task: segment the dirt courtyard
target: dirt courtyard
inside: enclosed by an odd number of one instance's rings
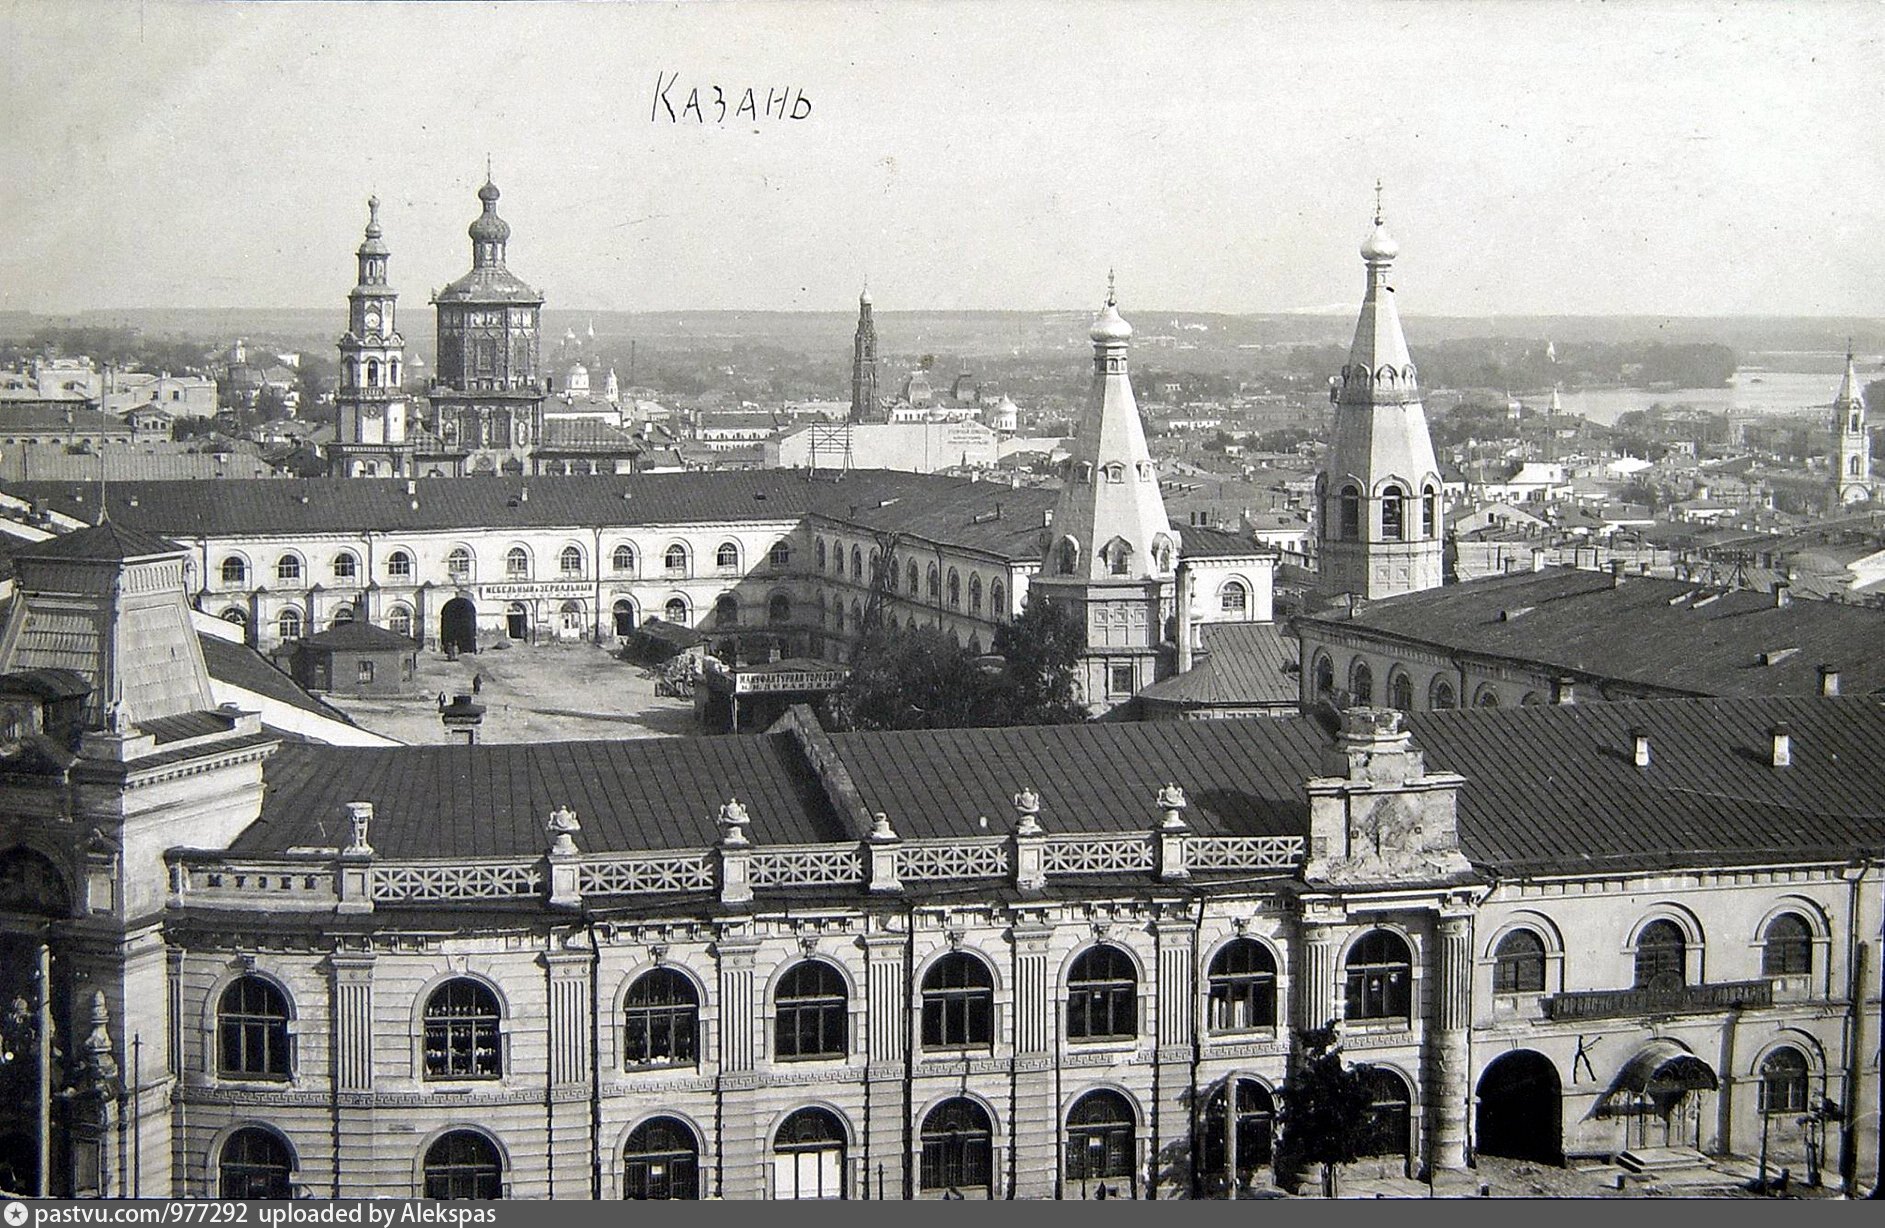
[[[611,648],[585,644],[548,644],[490,649],[450,662],[441,651],[420,651],[413,695],[398,697],[356,697],[336,692],[323,697],[363,727],[410,744],[442,743],[448,740],[438,715],[438,695],[472,694],[474,677],[481,680],[474,701],[486,707],[479,740],[492,743],[686,736],[696,733],[691,700],[656,697],[654,682],[640,665],[620,660]]]

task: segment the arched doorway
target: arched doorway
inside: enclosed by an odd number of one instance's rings
[[[475,653],[477,649],[477,617],[475,603],[468,598],[458,597],[445,603],[440,612],[440,648],[447,653]]]
[[[1479,1081],[1476,1149],[1480,1154],[1553,1164],[1563,1163],[1561,1079],[1551,1060],[1532,1050],[1519,1049],[1501,1055],[1486,1068]]]
[[[583,604],[578,601],[564,601],[559,609],[559,639],[581,638],[584,634],[586,619]]]
[[[530,618],[528,608],[523,602],[510,602],[506,611],[506,629],[508,637],[515,641],[528,641],[530,633]]]
[[[634,604],[627,599],[618,599],[613,604],[612,610],[614,633],[617,637],[627,638],[633,635],[636,629]]]
[[[1235,1118],[1227,1117],[1228,1085],[1220,1085],[1207,1100],[1199,1168],[1200,1183],[1208,1193],[1236,1197],[1236,1191],[1254,1186],[1262,1169],[1271,1164],[1273,1145],[1274,1101],[1268,1089],[1254,1079],[1235,1079]]]
[[[782,1200],[841,1199],[846,1197],[845,1166],[847,1148],[845,1127],[835,1114],[822,1108],[810,1107],[793,1112],[781,1125],[774,1138],[773,1177],[773,1198]]]

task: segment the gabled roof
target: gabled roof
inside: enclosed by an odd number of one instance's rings
[[[1488,578],[1373,602],[1355,616],[1328,614],[1302,617],[1298,624],[1306,635],[1353,632],[1479,659],[1504,659],[1591,680],[1607,680],[1668,693],[1702,696],[1813,695],[1818,688],[1818,666],[1825,662],[1842,672],[1841,687],[1848,694],[1885,693],[1885,610],[1803,599],[1780,606],[1773,595],[1743,590],[1721,592],[1690,582],[1631,576],[1618,586],[1607,573],[1551,567],[1541,572]],[[1761,664],[1763,654],[1778,654],[1773,664]]]
[[[412,638],[363,620],[355,620],[334,625],[328,630],[304,638],[301,642],[304,647],[320,650],[398,651],[415,652],[419,646]]]
[[[1206,708],[1293,707],[1299,698],[1299,684],[1294,670],[1297,659],[1296,643],[1274,622],[1204,624],[1199,630],[1202,659],[1191,669],[1140,691],[1139,700],[1183,709]]]

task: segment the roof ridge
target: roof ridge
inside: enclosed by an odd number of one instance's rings
[[[805,759],[823,795],[840,817],[848,820],[854,839],[864,839],[872,828],[872,817],[854,780],[831,739],[819,724],[808,705],[796,702],[765,732],[783,734],[789,737]]]

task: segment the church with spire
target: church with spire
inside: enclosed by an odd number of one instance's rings
[[[1862,385],[1857,376],[1853,355],[1849,345],[1842,383],[1833,405],[1831,461],[1832,475],[1831,505],[1834,512],[1853,505],[1877,502],[1881,496],[1880,483],[1873,477],[1870,434]]]
[[[337,391],[337,435],[329,450],[331,470],[336,477],[406,477],[412,474],[413,446],[408,440],[408,405],[403,388],[404,340],[398,330],[395,315],[397,295],[388,282],[389,249],[384,241],[377,196],[368,200],[369,218],[357,256],[357,282],[349,294],[349,326],[339,341],[340,371]]]
[[[471,271],[433,295],[437,311],[437,361],[429,396],[435,430],[443,449],[457,459],[457,470],[466,473],[524,473],[542,429],[545,384],[540,371],[540,318],[543,296],[510,271],[505,260],[511,228],[497,213],[500,191],[488,176],[478,193],[483,212],[468,228],[473,260]]]
[[[1325,461],[1316,483],[1316,537],[1322,597],[1332,601],[1346,597],[1370,600],[1440,587],[1442,583],[1444,519],[1442,483],[1418,387],[1415,368],[1402,329],[1390,276],[1400,248],[1385,228],[1378,188],[1374,228],[1360,249],[1368,281],[1348,361],[1330,387],[1333,421]]]

